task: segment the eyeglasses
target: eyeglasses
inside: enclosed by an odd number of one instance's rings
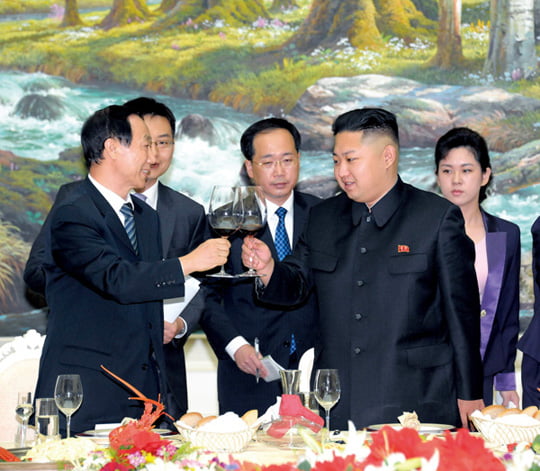
[[[264,170],[269,171],[275,168],[277,164],[281,164],[282,168],[286,169],[294,167],[298,163],[298,159],[294,157],[287,157],[277,160],[268,160],[261,162],[252,162],[256,165],[260,167]]]
[[[165,149],[173,145],[175,141],[171,140],[167,140],[163,139],[165,140],[152,141],[151,144],[151,145],[156,147],[158,149]]]

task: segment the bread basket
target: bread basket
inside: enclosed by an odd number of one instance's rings
[[[220,452],[237,452],[244,449],[253,437],[257,429],[256,427],[247,428],[246,430],[233,432],[217,432],[201,430],[191,427],[178,420],[175,425],[183,439],[190,442],[193,446],[202,448],[209,451]]]
[[[520,442],[532,442],[536,436],[540,434],[540,423],[537,425],[518,425],[501,423],[495,420],[489,418],[475,417],[473,414],[470,418],[477,429],[482,435],[487,442],[499,445],[505,445]]]

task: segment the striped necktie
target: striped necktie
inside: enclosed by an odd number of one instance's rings
[[[133,210],[129,203],[126,203],[121,207],[120,211],[124,218],[124,226],[129,239],[136,253],[138,254],[138,245],[136,235],[136,231]]]
[[[281,262],[284,258],[291,253],[291,248],[288,236],[285,225],[285,218],[287,211],[284,207],[279,207],[275,212],[279,219],[278,223],[276,227],[275,238],[274,243],[278,257]]]

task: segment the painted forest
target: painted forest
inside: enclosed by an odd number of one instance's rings
[[[303,133],[309,151],[328,150],[330,122],[346,106],[361,106],[360,95],[396,110],[403,128],[412,130],[404,137],[405,147],[430,148],[446,126],[469,125],[482,133],[499,158],[496,171],[501,177],[495,191],[512,199],[526,188],[527,205],[539,202],[540,164],[540,88],[538,80],[538,44],[540,40],[540,0],[86,0],[3,0],[0,5],[0,75],[18,73],[32,81],[34,89],[12,92],[4,86],[0,92],[0,318],[7,318],[45,306],[41,300],[26,291],[21,277],[29,250],[61,184],[84,177],[79,146],[66,144],[60,152],[20,155],[17,139],[31,139],[31,131],[21,137],[16,128],[32,119],[38,128],[60,117],[70,105],[39,87],[51,77],[98,89],[112,87],[149,95],[219,104],[251,120],[272,115],[290,118]],[[532,303],[529,247],[523,253],[523,307],[528,310]],[[421,89],[431,97],[428,103],[412,93]],[[73,113],[80,124],[85,117],[80,109]],[[467,109],[464,96],[475,103]],[[435,93],[446,86],[444,96]],[[403,89],[411,90],[405,99]]]

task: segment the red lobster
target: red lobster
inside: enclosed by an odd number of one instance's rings
[[[130,397],[129,399],[144,401],[144,411],[140,419],[131,421],[112,430],[109,435],[110,446],[117,450],[128,447],[134,443],[135,436],[141,432],[150,432],[154,428],[153,424],[161,415],[166,415],[174,421],[174,418],[164,412],[165,407],[160,401],[159,395],[157,401],[150,399],[129,383],[116,375],[101,364],[101,368],[114,378],[123,384],[137,395],[136,397]]]

